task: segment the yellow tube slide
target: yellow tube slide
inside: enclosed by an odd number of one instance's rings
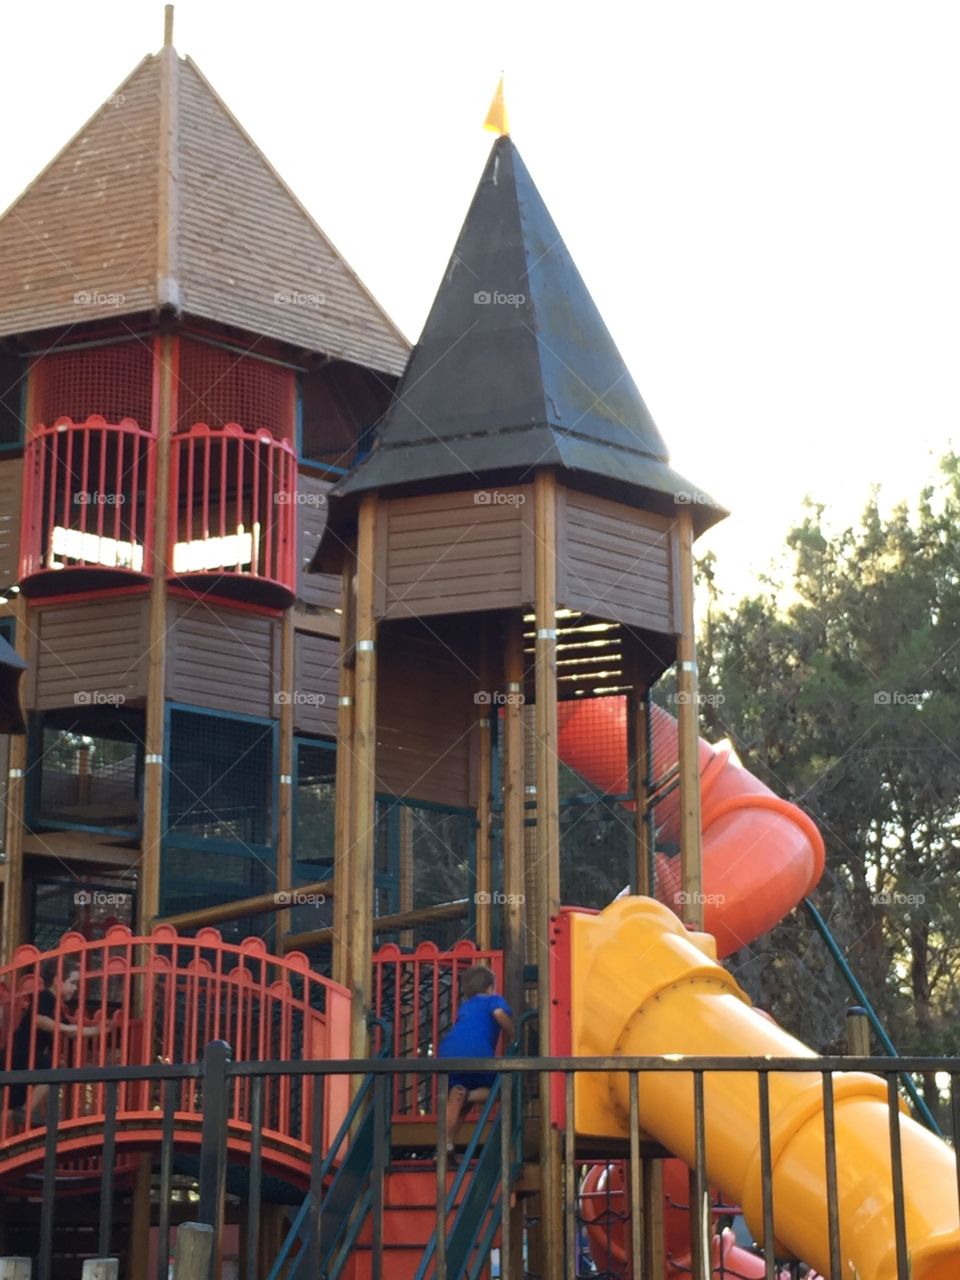
[[[756,1011],[732,977],[715,960],[713,938],[688,932],[669,909],[649,898],[620,899],[597,915],[571,914],[572,1053],[579,1056],[656,1055],[814,1057],[813,1052]],[[879,1077],[853,1072],[834,1077],[838,1203],[843,1271],[829,1280],[897,1280],[893,1195],[886,1085]],[[770,1074],[770,1097],[774,1227],[778,1254],[802,1258],[826,1276],[830,1275],[821,1075],[816,1071]],[[955,1163],[951,1148],[902,1114],[900,1118],[906,1227],[912,1280],[960,1280],[960,1224]],[[756,1239],[762,1238],[758,1078],[755,1074],[720,1072],[704,1075],[707,1179],[743,1210]],[[695,1157],[692,1073],[643,1074],[639,1087],[640,1123],[644,1130],[692,1166]],[[629,1131],[628,1077],[583,1073],[576,1084],[576,1125],[579,1133],[614,1137]]]

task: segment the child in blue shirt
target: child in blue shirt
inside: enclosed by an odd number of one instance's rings
[[[476,965],[465,971],[461,981],[462,999],[454,1026],[441,1040],[437,1052],[438,1057],[478,1058],[495,1056],[501,1032],[505,1032],[508,1043],[514,1035],[511,1011],[504,998],[494,991],[495,977],[492,971],[484,965]],[[455,1136],[464,1112],[470,1104],[486,1100],[495,1078],[495,1073],[450,1072],[447,1111],[448,1157],[453,1155]]]

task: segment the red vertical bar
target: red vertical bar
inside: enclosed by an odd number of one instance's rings
[[[130,436],[132,455],[130,469],[130,493],[131,511],[127,514],[126,527],[131,546],[131,568],[135,568],[135,550],[139,544],[143,549],[143,570],[149,572],[146,550],[139,535],[140,525],[139,478],[140,457],[143,438],[139,431],[131,431]]]
[[[227,453],[229,437],[221,430],[220,437],[220,449],[221,453],[220,464],[219,499],[219,524],[221,540],[226,536],[227,492]],[[226,569],[224,554],[221,541],[221,564]]]
[[[271,440],[266,446],[267,466],[267,481],[264,502],[270,504],[268,508],[268,517],[266,521],[264,562],[265,566],[265,576],[272,579],[275,577],[273,562],[273,545],[274,539],[273,514],[277,508],[277,491],[274,486],[273,463],[273,456],[274,444]]]
[[[209,502],[211,455],[211,439],[208,432],[204,438],[205,443],[203,488],[202,517],[203,536],[205,540],[209,538]],[[191,494],[187,501],[192,501],[193,495]]]
[[[65,530],[70,529],[70,510],[71,490],[73,482],[72,473],[72,462],[74,429],[72,424],[66,428],[66,454],[64,466],[64,476],[63,485],[64,489],[63,502],[62,526]]]
[[[123,464],[125,448],[125,444],[128,434],[124,427],[120,426],[115,433],[116,449],[116,474],[114,490],[113,537],[119,543],[121,539],[121,517],[124,500],[126,495],[122,492],[123,476]]]
[[[195,478],[194,474],[196,450],[196,442],[192,437],[183,440],[183,446],[187,452],[187,476],[185,502],[186,526],[186,541],[189,545],[193,540],[193,518],[195,499]],[[176,513],[173,519],[177,519]]]
[[[236,510],[237,518],[236,522],[238,535],[241,529],[247,532],[243,508],[243,477],[244,469],[243,464],[246,439],[244,435],[239,435],[236,440],[237,457]],[[238,544],[237,573],[243,572],[242,552]],[[252,561],[252,530],[251,533],[251,565],[250,572],[255,574],[255,566]]]
[[[261,456],[261,442],[259,434],[255,434],[253,440],[252,485],[251,556],[251,572],[257,575],[261,574],[260,558],[261,534],[263,527],[263,522],[260,511],[260,478]]]
[[[97,536],[103,538],[106,519],[105,501],[106,467],[106,451],[110,433],[106,423],[98,429],[100,444],[100,459],[98,484]],[[89,443],[85,454],[89,456]]]

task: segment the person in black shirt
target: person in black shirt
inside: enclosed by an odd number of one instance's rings
[[[52,1065],[55,1032],[59,1030],[60,1036],[70,1038],[95,1036],[100,1032],[97,1026],[80,1027],[76,1024],[62,1021],[62,1005],[75,997],[79,979],[79,966],[51,958],[41,966],[40,974],[43,988],[26,1008],[13,1035],[10,1070],[49,1069]],[[48,1084],[39,1084],[32,1087],[29,1123],[35,1123],[44,1107],[49,1088]],[[9,1103],[11,1110],[22,1112],[28,1092],[28,1085],[11,1085]]]

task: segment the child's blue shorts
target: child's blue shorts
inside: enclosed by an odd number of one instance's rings
[[[496,1078],[495,1073],[476,1073],[452,1072],[449,1076],[449,1089],[459,1086],[464,1087],[468,1092],[477,1089],[484,1088],[488,1089],[493,1087]]]

